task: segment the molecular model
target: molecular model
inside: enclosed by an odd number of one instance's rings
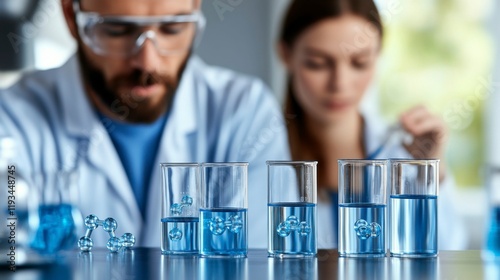
[[[131,249],[135,243],[135,238],[133,234],[129,233],[124,233],[120,238],[116,237],[115,232],[117,228],[117,223],[115,219],[109,217],[105,220],[99,220],[97,216],[93,215],[90,215],[85,218],[85,225],[87,229],[85,235],[78,240],[78,246],[81,251],[87,252],[91,250],[93,246],[93,241],[90,237],[94,229],[100,226],[108,233],[110,237],[106,245],[107,248],[112,252],[116,252],[123,248]]]
[[[278,225],[276,230],[279,236],[284,238],[285,237],[289,236],[292,232],[296,232],[301,236],[307,236],[311,231],[311,226],[305,221],[299,222],[298,218],[295,216],[291,215],[285,220],[287,221],[282,222]]]
[[[359,239],[364,240],[365,240],[371,237],[375,238],[379,236],[382,230],[381,226],[377,223],[374,222],[370,223],[363,219],[360,219],[356,221],[354,225],[354,229]]]
[[[187,195],[184,195],[182,198],[181,203],[175,203],[171,205],[170,210],[172,215],[177,216],[175,215],[180,215],[182,214],[182,210],[184,207],[188,207],[191,206],[193,202],[193,198]]]

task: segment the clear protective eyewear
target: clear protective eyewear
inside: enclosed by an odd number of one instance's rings
[[[79,33],[84,43],[97,54],[101,55],[126,57],[138,53],[147,39],[151,40],[160,55],[168,55],[186,52],[199,42],[205,25],[205,19],[201,11],[197,10],[190,14],[180,15],[150,16],[102,16],[98,13],[81,11],[77,0],[74,3],[74,10]]]

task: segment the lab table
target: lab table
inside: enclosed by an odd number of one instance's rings
[[[249,279],[253,280],[276,279],[298,280],[303,279],[417,279],[447,279],[451,280],[472,279],[500,279],[500,263],[482,261],[480,251],[440,251],[438,257],[434,258],[411,259],[386,257],[365,259],[353,258],[339,258],[336,250],[319,250],[317,257],[301,259],[284,259],[268,258],[266,250],[249,250],[247,258],[202,258],[194,256],[163,256],[159,248],[138,248],[112,253],[104,248],[94,248],[91,252],[85,253],[75,250],[62,252],[51,262],[20,266],[13,272],[3,265],[0,271],[0,279],[115,279],[174,279],[178,280],[191,279],[201,280],[206,279]]]

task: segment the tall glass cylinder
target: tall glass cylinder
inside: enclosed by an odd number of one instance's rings
[[[387,161],[383,160],[339,160],[339,230],[338,234],[339,238],[339,255],[343,257],[384,257],[386,248],[385,240],[386,224],[386,211],[387,199],[386,195],[387,183]]]
[[[197,254],[199,250],[199,219],[200,197],[201,190],[200,185],[199,164],[195,163],[165,163],[161,164],[162,176],[162,221],[161,246],[162,254]]]
[[[248,230],[247,223],[248,197],[247,199],[248,167],[248,163],[204,163],[201,165],[202,191],[202,198],[200,212],[201,225],[200,226],[200,253],[202,257],[246,257],[248,246],[248,239],[247,234]]]
[[[438,231],[438,217],[437,213],[438,209],[439,160],[391,160],[391,186],[390,205],[391,209],[390,254],[395,257],[433,257],[438,255],[438,245],[437,241]]]
[[[272,257],[312,257],[316,255],[317,249],[316,212],[317,196],[316,161],[297,161],[293,162],[287,161],[268,161],[268,254]]]

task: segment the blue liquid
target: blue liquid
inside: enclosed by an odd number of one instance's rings
[[[54,253],[60,250],[72,248],[76,245],[76,241],[75,226],[72,214],[73,206],[66,204],[61,204],[59,205],[43,205],[39,206],[39,226],[34,239],[31,245],[32,248],[42,253]]]
[[[212,257],[222,256],[245,257],[247,253],[247,209],[239,208],[217,208],[209,210],[205,209],[200,209],[201,230],[200,241],[200,252],[202,256],[214,256]],[[231,226],[231,221],[233,221],[236,220],[240,222],[234,227]]]
[[[438,228],[437,225],[437,196],[427,195],[390,195],[391,211],[391,235],[390,248],[391,256],[424,257],[429,257],[436,256],[438,252],[437,239]]]
[[[162,238],[161,249],[163,254],[197,254],[199,249],[198,242],[198,230],[199,218],[195,217],[171,217],[161,219],[162,225]]]
[[[34,213],[30,213],[27,209],[22,209],[24,210],[16,210],[15,213],[17,219],[16,234],[16,243],[20,246],[24,246],[28,247],[34,236],[34,233],[30,231],[30,215],[34,215]],[[32,220],[34,218],[32,217],[31,217]]]
[[[268,250],[269,256],[277,256],[281,257],[294,256],[313,256],[317,254],[316,233],[316,205],[312,203],[277,203],[273,204],[268,204],[268,242],[269,246]],[[285,222],[292,216],[296,217],[295,221],[298,221],[298,223],[305,222],[304,226],[307,225],[308,230],[301,229],[299,224],[291,229],[287,226],[288,232],[281,231],[282,235],[287,235],[281,237],[278,230],[280,225]]]
[[[483,253],[484,257],[488,259],[500,259],[500,207],[496,207],[491,210],[489,228],[486,239],[486,247]]]
[[[386,206],[381,204],[359,203],[353,203],[349,204],[339,204],[339,255],[351,257],[381,257],[385,256],[385,218]],[[360,225],[364,221],[369,226],[361,230]],[[374,229],[370,229],[373,223]],[[364,235],[370,232],[370,236]]]

